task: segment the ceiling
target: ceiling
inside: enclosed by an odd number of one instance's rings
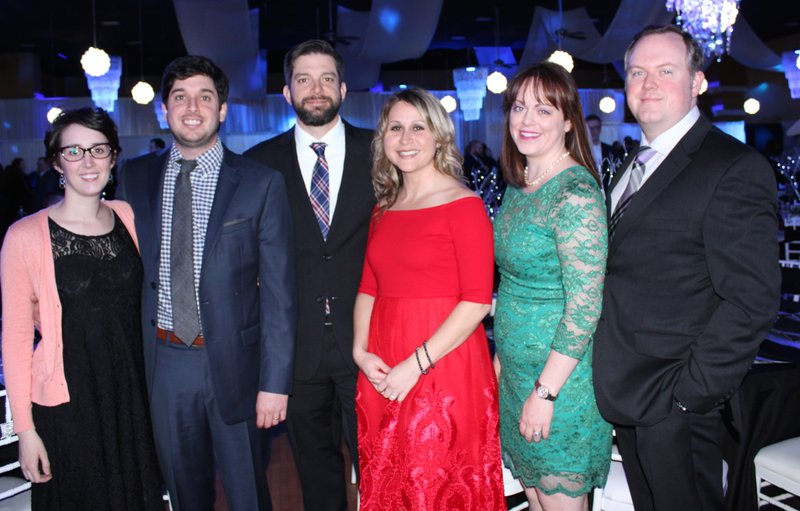
[[[80,96],[88,94],[79,63],[81,54],[92,44],[96,33],[97,44],[109,53],[122,56],[124,64],[123,79],[132,84],[142,75],[155,85],[165,64],[186,53],[171,0],[95,0],[96,24],[92,18],[92,0],[0,0],[0,53],[35,55],[33,65],[37,67],[36,88],[45,96]],[[476,62],[470,48],[474,46],[511,46],[518,59],[522,52],[536,6],[557,10],[558,0],[486,0],[482,1],[444,0],[440,19],[430,47],[421,59],[384,65],[383,70],[450,69]],[[282,84],[280,73],[284,54],[288,48],[306,39],[318,37],[329,38],[329,10],[338,4],[353,10],[368,11],[371,0],[249,0],[249,7],[260,9],[260,48],[267,50],[269,71],[276,74],[268,79],[268,92],[278,92]],[[795,0],[742,0],[740,9],[758,36],[767,43],[800,34],[800,11]],[[564,10],[584,6],[602,34],[615,15],[620,0],[563,0]],[[598,70],[586,79],[604,83],[581,83],[585,87],[620,86],[622,81],[601,66],[581,63],[582,67]],[[439,84],[419,83],[432,88]]]

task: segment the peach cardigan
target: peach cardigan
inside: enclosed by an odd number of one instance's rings
[[[31,407],[32,402],[45,406],[54,406],[68,402],[70,398],[66,383],[63,362],[61,305],[57,289],[48,222],[48,208],[18,221],[8,229],[0,255],[0,280],[3,308],[2,353],[6,387],[14,421],[14,431],[19,432],[34,428]],[[132,209],[127,203],[120,201],[105,201],[119,217],[137,245]],[[39,321],[36,325],[41,335],[41,340],[34,352],[33,347],[35,306],[38,300]]]

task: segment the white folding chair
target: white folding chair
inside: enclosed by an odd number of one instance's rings
[[[785,502],[794,497],[800,498],[800,436],[761,448],[754,460],[756,476],[756,486],[759,506],[770,504],[782,509],[797,511],[800,507],[792,507]],[[768,486],[776,486],[786,491],[774,496],[767,495],[764,491]]]
[[[629,489],[622,464],[622,459],[616,445],[612,445],[611,463],[607,481],[603,488],[595,488],[593,492],[593,502],[592,511],[633,511],[634,509]]]
[[[516,495],[524,491],[523,487],[519,480],[515,478],[509,469],[503,463],[502,467],[503,473],[504,493],[505,497]],[[528,509],[529,506],[527,500],[509,509],[508,511],[519,511],[524,509]]]
[[[30,491],[31,483],[21,478],[8,475],[4,475],[20,467],[20,463],[17,459],[16,461],[0,466],[0,511],[28,511],[31,509],[30,504]],[[5,389],[0,390],[0,396],[5,402],[5,408],[4,421],[0,426],[0,446],[10,445],[18,442],[18,437],[13,431],[13,421]]]

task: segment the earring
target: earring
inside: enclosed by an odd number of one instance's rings
[[[108,183],[110,184],[114,182],[114,177],[113,173],[110,173],[108,179]]]
[[[65,178],[63,173],[59,175],[59,188],[63,190],[64,188],[65,190],[65,182],[66,184]]]

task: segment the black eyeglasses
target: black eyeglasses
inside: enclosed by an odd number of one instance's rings
[[[84,148],[76,145],[74,146],[67,146],[60,148],[60,153],[64,160],[72,162],[84,160],[83,159],[87,151],[93,159],[106,159],[110,157],[113,152],[109,143],[102,143],[100,144],[96,144],[88,148]]]

